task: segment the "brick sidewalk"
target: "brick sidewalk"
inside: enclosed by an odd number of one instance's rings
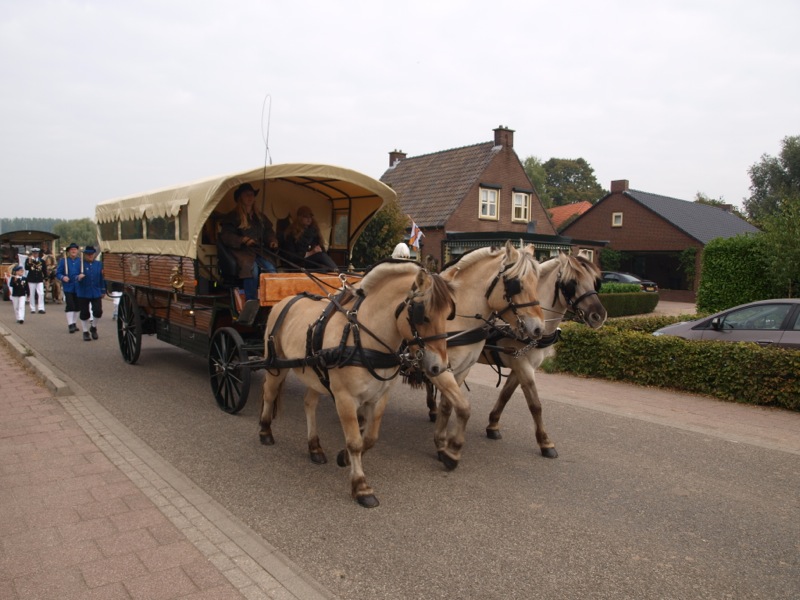
[[[216,504],[174,473],[134,440],[90,398],[77,395],[56,398],[53,392],[38,382],[0,343],[0,600],[90,599],[94,598],[164,600],[176,598],[212,600],[272,598],[281,599],[330,597],[287,567],[287,563],[227,516]],[[206,515],[216,515],[231,536],[224,534]],[[274,577],[262,565],[269,564]]]

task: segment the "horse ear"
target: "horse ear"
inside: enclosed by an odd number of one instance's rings
[[[415,284],[416,288],[422,290],[426,288],[431,282],[431,278],[428,272],[420,268],[415,279]]]
[[[535,257],[535,247],[534,245],[529,243],[524,247],[523,251],[533,257]]]
[[[513,243],[509,240],[507,240],[505,245],[506,259],[506,264],[511,265],[515,263],[519,258],[519,251],[514,247]]]

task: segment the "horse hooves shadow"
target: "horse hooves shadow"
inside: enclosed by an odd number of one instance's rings
[[[434,412],[430,412],[432,413],[429,413],[429,418],[430,422],[434,422],[435,423],[437,416],[438,415]]]
[[[558,453],[554,447],[552,448],[541,448],[541,453],[543,457],[550,458],[556,458],[558,457]]]
[[[345,467],[349,465],[349,462],[346,450],[341,450],[337,455],[336,463],[340,467]]]
[[[486,435],[488,439],[494,440],[498,440],[502,439],[502,435],[500,431],[496,429],[491,429],[487,428],[486,431]]]
[[[359,505],[366,508],[374,508],[379,506],[379,502],[376,496],[369,494],[371,495],[358,496],[356,499]]]
[[[438,460],[443,463],[445,468],[450,471],[454,470],[459,466],[459,461],[453,458],[447,454],[443,451],[438,451]]]

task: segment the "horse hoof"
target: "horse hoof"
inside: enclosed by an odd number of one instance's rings
[[[379,506],[379,502],[375,495],[365,495],[363,496],[358,496],[356,499],[359,505],[366,508],[374,508]]]
[[[558,453],[554,447],[552,448],[541,448],[541,453],[543,457],[550,458],[556,458],[558,457]]]
[[[340,467],[344,467],[348,466],[348,463],[347,454],[346,450],[342,450],[337,454],[337,458],[336,461],[338,466]]]
[[[429,418],[430,422],[434,422],[435,424],[436,418],[436,413],[429,413]]]
[[[453,458],[444,452],[439,450],[438,455],[439,461],[443,463],[444,467],[448,470],[451,471],[456,469],[459,463],[459,461]]]
[[[502,435],[499,429],[491,429],[487,428],[486,431],[487,439],[498,440],[502,439]]]
[[[317,464],[327,464],[327,459],[324,453],[310,453],[310,459],[312,463]]]
[[[273,445],[276,443],[272,434],[267,434],[265,435],[260,435],[260,440],[263,445]]]

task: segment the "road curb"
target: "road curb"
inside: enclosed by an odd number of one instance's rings
[[[0,324],[0,337],[5,344],[14,355],[18,358],[25,368],[44,384],[56,397],[61,397],[73,395],[73,392],[67,383],[58,377],[54,372],[50,364],[45,360],[36,356],[35,351],[26,346],[10,331]]]

